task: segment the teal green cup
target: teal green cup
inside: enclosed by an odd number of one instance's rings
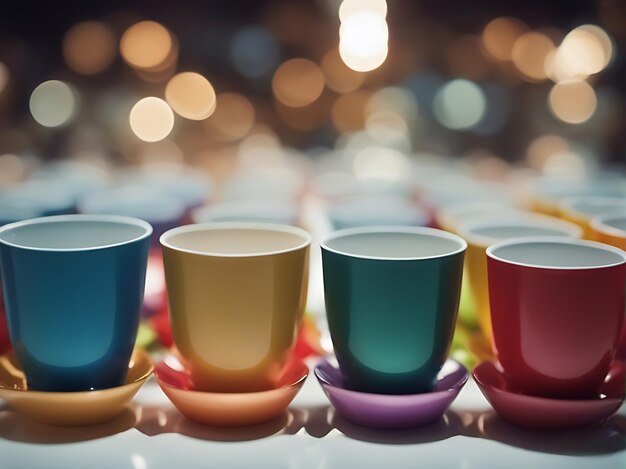
[[[338,231],[328,236],[321,242],[326,310],[334,350],[346,385],[357,391],[386,394],[410,394],[428,392],[433,389],[437,376],[447,357],[455,327],[460,295],[464,255],[467,245],[463,239],[445,231],[422,227],[370,227]]]

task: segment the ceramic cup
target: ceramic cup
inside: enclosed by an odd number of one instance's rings
[[[327,236],[321,244],[322,250],[325,299],[330,332],[336,356],[347,387],[359,391],[386,394],[406,394],[432,391],[438,373],[446,360],[452,337],[458,309],[464,255],[467,245],[461,237],[439,230],[421,227],[370,227],[338,231]]]
[[[357,196],[330,205],[327,210],[330,223],[335,230],[372,226],[427,226],[430,222],[430,216],[426,211],[415,204],[410,199],[396,196]]]
[[[624,211],[619,213],[606,215],[595,218],[591,221],[592,237],[595,240],[626,250],[626,211]]]
[[[498,359],[512,388],[518,392],[553,398],[590,398],[596,395],[608,372],[615,354],[624,317],[626,270],[626,253],[619,249],[599,243],[568,238],[539,237],[509,240],[487,248],[489,287],[494,337]]]
[[[294,345],[298,326],[304,311],[307,290],[310,235],[299,228],[281,225],[246,223],[217,223],[181,226],[167,232],[161,237],[171,322],[174,341],[197,389],[216,392],[250,392],[272,389],[278,381]]]
[[[0,228],[0,262],[6,311],[11,342],[26,376],[30,389],[45,391],[81,391],[119,386],[124,382],[136,337],[143,294],[148,250],[152,229],[149,224],[140,220],[126,217],[86,215],[66,215],[32,219],[6,225]]]
[[[507,215],[474,220],[463,224],[458,227],[458,234],[468,242],[468,248],[466,256],[466,267],[468,275],[468,282],[475,301],[477,318],[480,328],[489,344],[493,346],[493,336],[491,322],[488,287],[486,250],[489,246],[501,241],[513,238],[535,236],[565,236],[580,238],[583,233],[582,229],[574,224],[552,217],[530,214]]]
[[[584,231],[584,239],[594,240],[594,233],[591,224],[591,219],[604,215],[617,214],[626,212],[626,197],[583,196],[570,198],[563,200],[560,205],[560,215],[563,219],[578,224]]]

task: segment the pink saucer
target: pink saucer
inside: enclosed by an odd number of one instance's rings
[[[170,355],[155,366],[155,375],[159,385],[168,398],[181,413],[189,419],[199,423],[215,426],[243,426],[261,424],[277,418],[283,414],[302,386],[308,374],[308,367],[301,361],[293,360],[286,368],[278,386],[274,389],[256,392],[223,393],[199,391],[195,389],[187,372],[177,357]]]
[[[484,362],[475,367],[473,376],[481,391],[500,417],[511,424],[529,429],[550,430],[564,430],[577,429],[589,427],[602,423],[617,411],[624,400],[624,381],[625,375],[624,364],[617,359],[613,364],[597,397],[592,399],[582,400],[553,399],[521,394],[511,390],[499,365],[494,362]]]

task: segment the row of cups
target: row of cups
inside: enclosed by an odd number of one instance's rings
[[[52,391],[87,391],[121,386],[125,379],[137,331],[152,227],[144,221],[117,216],[69,215],[28,220],[0,227],[0,262],[11,341],[31,390]],[[278,387],[288,364],[306,301],[311,236],[305,230],[289,226],[243,223],[181,225],[160,236],[175,348],[195,390],[229,393],[264,391]],[[370,394],[415,394],[431,392],[447,358],[456,320],[467,242],[458,235],[436,229],[417,227],[372,227],[335,231],[321,241],[326,309],[334,349],[346,387]],[[558,236],[537,236],[503,241],[487,248],[488,288],[495,346],[500,363],[516,391],[537,395],[562,398],[593,396],[601,385],[613,360],[624,315],[624,292],[626,281],[626,255],[622,250],[599,243]]]

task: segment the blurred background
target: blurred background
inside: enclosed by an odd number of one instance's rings
[[[5,1],[0,16],[0,225],[36,216],[69,213],[110,213],[137,216],[156,227],[146,289],[145,326],[139,341],[171,344],[158,235],[180,223],[246,220],[299,224],[318,238],[332,229],[368,225],[428,225],[456,231],[460,223],[476,216],[532,210],[561,217],[566,199],[570,218],[575,204],[583,219],[617,208],[626,209],[626,66],[624,56],[626,13],[622,0],[482,1],[434,0],[232,0],[225,2],[175,1],[37,2]],[[310,321],[303,354],[329,345],[325,327],[319,250],[311,258]],[[471,295],[465,287],[457,333],[474,333],[477,327]],[[0,349],[9,342],[0,316]],[[615,199],[570,201],[580,196]]]
[[[195,2],[190,0],[113,2],[5,2],[0,20],[0,166],[3,180],[17,179],[41,160],[76,157],[126,163],[158,159],[190,162],[226,172],[229,158],[251,136],[262,135],[264,144],[271,142],[309,151],[314,156],[328,150],[379,145],[405,152],[426,152],[480,160],[497,170],[502,161],[548,171],[561,164],[625,163],[624,2],[604,0],[502,2],[494,0],[476,2],[392,0],[347,1],[342,13],[340,0]],[[146,95],[167,100],[152,112],[138,105],[136,117],[129,122],[130,110]],[[30,157],[21,170],[13,156]],[[151,136],[149,126],[164,127]],[[152,140],[160,143],[145,146],[141,140]],[[201,75],[181,76],[182,71]]]

